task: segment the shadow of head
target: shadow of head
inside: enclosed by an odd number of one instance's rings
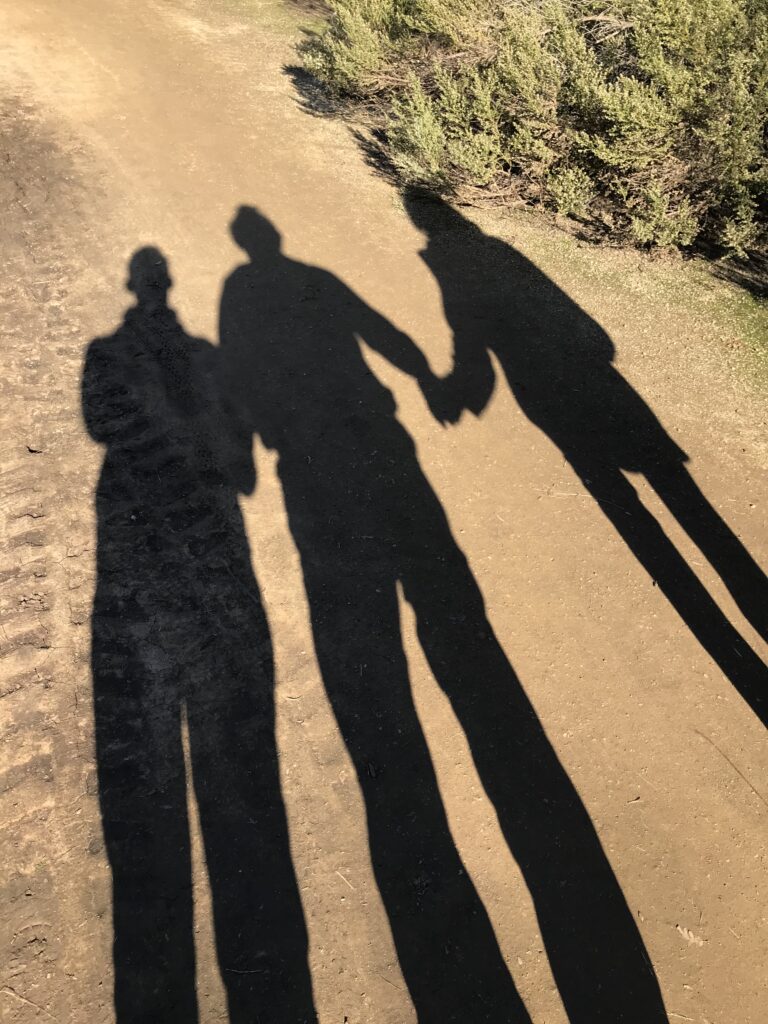
[[[424,233],[431,239],[439,235],[443,235],[472,237],[479,240],[482,236],[480,230],[453,207],[441,198],[416,187],[412,187],[405,190],[403,194],[404,207],[415,227]]]
[[[143,307],[156,307],[165,305],[168,292],[173,283],[169,273],[167,260],[160,250],[154,247],[143,247],[135,252],[129,262],[129,275],[126,285],[127,289],[135,294],[138,304]]]
[[[238,209],[230,225],[230,230],[233,238],[237,245],[244,250],[252,261],[262,260],[277,255],[281,248],[281,236],[269,219],[251,206],[242,205]]]

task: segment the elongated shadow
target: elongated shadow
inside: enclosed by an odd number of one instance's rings
[[[652,514],[643,505],[624,471],[642,473],[724,582],[748,622],[768,641],[768,581],[745,547],[704,496],[686,468],[687,456],[671,438],[647,404],[613,365],[614,347],[605,331],[512,246],[488,236],[445,203],[410,192],[405,203],[415,225],[427,234],[423,258],[441,288],[445,312],[454,337],[454,370],[445,382],[444,401],[453,408],[453,419],[465,408],[480,416],[494,388],[494,370],[488,353],[495,354],[521,410],[561,451],[610,522],[704,648],[764,724],[768,722],[768,669],[722,612]]]
[[[290,856],[275,748],[271,642],[237,502],[237,494],[254,489],[251,438],[241,430],[221,394],[215,349],[206,341],[188,336],[165,301],[171,282],[160,252],[145,248],[132,257],[128,286],[137,300],[113,335],[90,344],[83,374],[83,412],[89,432],[106,449],[96,497],[98,523],[97,580],[92,623],[92,659],[98,776],[104,835],[113,879],[115,1007],[118,1024],[193,1024],[197,1019],[193,910],[186,761],[191,769],[212,893],[217,954],[232,1024],[269,1020],[298,1024],[316,1021],[307,964],[307,938]]]
[[[667,1020],[657,982],[633,919],[585,809],[552,748],[486,617],[482,595],[417,459],[413,441],[397,420],[393,396],[366,367],[360,339],[418,381],[438,418],[441,414],[439,385],[416,346],[328,272],[285,257],[276,229],[252,208],[241,208],[232,225],[234,238],[250,258],[227,279],[222,296],[220,334],[230,394],[236,395],[242,421],[276,452],[291,530],[300,554],[318,657],[326,688],[364,794],[372,861],[406,981],[421,1024],[483,1022],[524,1024],[530,1020],[503,961],[489,919],[455,848],[413,701],[398,617],[397,585],[415,610],[419,638],[438,682],[448,696],[469,741],[477,769],[532,894],[551,965],[572,1024],[629,1022],[659,1024]]]

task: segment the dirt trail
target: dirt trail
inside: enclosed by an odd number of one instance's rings
[[[96,488],[104,453],[82,423],[81,378],[88,343],[116,332],[133,298],[126,288],[130,255],[143,246],[156,246],[170,261],[171,303],[186,334],[216,342],[223,282],[244,258],[228,227],[240,204],[254,205],[280,233],[286,256],[319,267],[416,342],[437,375],[452,366],[451,299],[440,294],[439,254],[424,258],[425,240],[390,187],[372,174],[345,127],[304,112],[282,67],[294,61],[295,15],[278,4],[191,0],[35,0],[0,3],[0,139],[2,394],[0,409],[0,514],[4,540],[0,574],[0,850],[0,1014],[9,1021],[114,1021],[112,884],[99,805],[91,664],[91,619],[96,583]],[[720,1024],[759,1024],[766,1002],[765,836],[768,758],[759,720],[636,558],[517,392],[507,386],[498,351],[490,356],[497,384],[486,410],[445,428],[435,421],[408,366],[365,347],[366,365],[395,396],[398,413],[482,593],[486,613],[560,761],[586,807],[652,963],[670,1020]],[[373,831],[377,775],[388,785],[396,767],[369,762],[359,781],[317,666],[300,556],[301,516],[285,506],[276,453],[258,441],[256,489],[240,498],[242,521],[274,648],[280,785],[308,942],[314,1002],[320,1022],[389,1024],[415,1020],[413,966],[405,963],[397,916],[379,894],[387,868],[371,863],[364,797]],[[693,479],[759,564],[768,566],[765,400],[728,358],[723,340],[706,334],[701,297],[654,292],[654,272],[630,255],[573,253],[572,263],[546,254],[562,243],[520,221],[511,242],[612,337],[618,366],[685,453]],[[535,1024],[565,1024],[566,1015],[550,961],[557,941],[542,935],[527,881],[506,845],[504,820],[478,760],[448,700],[430,671],[401,587],[401,629],[415,701],[461,866],[483,910],[456,903],[454,929],[493,937]],[[200,1021],[212,1021],[239,1017],[228,966],[216,953],[209,876],[217,851],[201,843],[201,785],[197,801],[186,787],[192,833],[192,892],[179,898],[193,909]],[[716,574],[640,475],[631,475],[643,501],[745,641],[764,658],[766,649]],[[205,643],[182,632],[165,638],[165,652],[184,666],[205,665]],[[441,880],[420,862],[404,885],[426,904]],[[182,754],[188,776],[196,771],[195,726],[190,717]],[[454,1019],[502,1019],[465,1004]],[[490,238],[511,230],[487,216],[477,220]],[[652,1024],[628,1001],[624,1021]],[[436,937],[448,964],[455,937]],[[278,289],[264,316],[277,316]]]

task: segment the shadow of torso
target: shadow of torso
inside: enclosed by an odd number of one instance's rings
[[[371,311],[331,273],[281,257],[263,268],[250,264],[238,268],[227,281],[222,300],[221,342],[234,390],[239,387],[244,418],[267,447],[275,449],[292,533],[306,560],[328,559],[337,572],[351,571],[353,566],[369,575],[378,568],[397,576],[396,560],[402,560],[404,544],[419,537],[409,525],[402,498],[419,490],[432,507],[434,501],[417,463],[413,441],[397,419],[394,396],[369,369],[360,346]]]
[[[657,463],[682,463],[688,458],[667,433],[655,414],[614,365],[615,347],[607,333],[534,264],[510,246],[467,225],[462,231],[460,247],[452,231],[432,236],[422,258],[440,283],[447,322],[454,332],[456,376],[461,379],[466,406],[479,415],[493,390],[493,371],[487,352],[494,352],[523,413],[575,462],[641,473]]]
[[[124,629],[133,620],[148,622],[162,616],[164,629],[181,630],[191,643],[202,644],[215,638],[213,631],[244,625],[226,619],[243,605],[241,587],[255,589],[233,475],[247,476],[248,453],[226,429],[226,414],[217,398],[216,351],[207,341],[187,336],[167,307],[152,317],[131,309],[120,329],[111,337],[95,341],[89,350],[84,381],[84,408],[90,433],[107,446],[97,493],[98,535],[98,585],[96,614],[118,617]],[[222,600],[222,591],[233,591],[232,600]],[[204,629],[189,630],[193,622]]]

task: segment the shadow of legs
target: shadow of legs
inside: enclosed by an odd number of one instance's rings
[[[503,834],[524,875],[532,897],[552,970],[571,1024],[630,1024],[664,1024],[667,1020],[660,991],[640,935],[587,812],[558,759],[487,620],[482,597],[463,556],[451,538],[446,525],[443,533],[432,532],[444,555],[413,566],[404,583],[406,596],[416,611],[419,635],[435,677],[449,697],[468,739],[480,778],[495,808]]]
[[[412,700],[399,623],[396,591],[393,579],[344,580],[338,569],[332,582],[307,572],[307,584],[316,646],[322,674],[341,731],[356,769],[365,802],[373,868],[389,918],[400,964],[421,1024],[465,1024],[469,1020],[491,1024],[531,1024],[503,961],[489,919],[455,847],[446,818],[432,764]]]
[[[717,572],[745,617],[764,640],[768,643],[768,579],[749,553],[702,493],[684,465],[676,465],[647,473],[649,481],[668,508]]]
[[[573,458],[572,464],[586,487],[598,502],[603,512],[703,647],[764,724],[768,724],[768,669],[726,617],[650,512],[643,505],[633,487],[619,470],[603,471],[598,467],[581,465]],[[668,489],[660,495],[666,500],[665,494],[683,516],[682,525],[692,531],[692,538],[703,543],[702,549],[708,558],[714,553],[713,542],[705,537],[707,520],[720,519],[711,509],[703,530],[696,518],[696,507],[681,499],[685,491]],[[722,548],[718,547],[714,567],[719,571],[724,568]],[[721,523],[720,537],[728,529]]]
[[[94,662],[95,719],[99,788],[105,841],[113,878],[115,1006],[117,1024],[142,1024],[147,1021],[162,1021],[168,1024],[193,1024],[198,1018],[196,995],[191,871],[184,762],[177,702],[147,701],[142,668],[134,664],[112,676],[96,651]]]
[[[220,650],[217,664],[206,665],[194,698],[187,704],[193,779],[199,810],[212,894],[218,961],[228,998],[230,1024],[249,1024],[261,1020],[292,1024],[314,1024],[316,1018],[307,958],[308,940],[289,845],[288,828],[279,777],[271,680],[262,679],[229,663]],[[219,680],[207,693],[206,681]]]

